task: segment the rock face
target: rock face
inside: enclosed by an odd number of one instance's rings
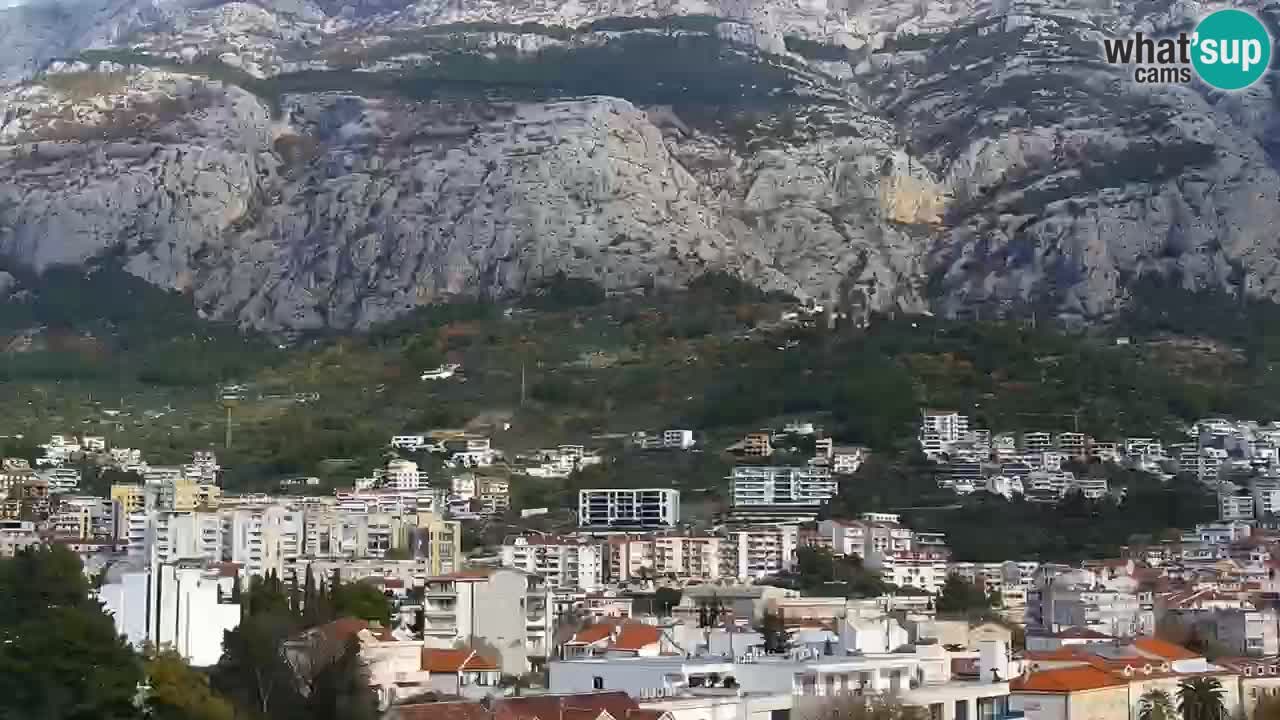
[[[365,328],[422,304],[457,296],[513,294],[559,271],[614,288],[679,285],[709,270],[728,270],[771,289],[838,303],[856,316],[890,309],[996,312],[1034,307],[1098,318],[1118,308],[1144,272],[1175,278],[1190,289],[1220,289],[1273,298],[1279,289],[1280,180],[1275,165],[1273,78],[1229,97],[1192,86],[1141,86],[1099,60],[1099,37],[1179,28],[1204,10],[1159,2],[907,3],[894,0],[791,4],[777,0],[627,0],[607,3],[267,0],[223,5],[92,1],[79,16],[112,19],[73,33],[44,33],[52,4],[0,10],[0,35],[25,37],[0,59],[0,253],[37,269],[109,255],[152,283],[192,293],[203,312],[261,329]]]

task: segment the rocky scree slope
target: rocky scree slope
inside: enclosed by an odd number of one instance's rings
[[[202,312],[268,331],[366,327],[427,302],[463,295],[513,294],[556,272],[592,278],[613,289],[680,284],[710,269],[728,270],[769,288],[839,303],[856,316],[893,309],[1001,312],[1032,306],[1096,317],[1118,308],[1136,277],[1154,271],[1194,289],[1223,289],[1273,297],[1280,190],[1272,157],[1273,80],[1228,97],[1196,88],[1143,88],[1098,62],[1098,36],[1181,27],[1205,8],[1161,3],[1003,2],[792,4],[775,0],[581,3],[375,1],[344,4],[285,2],[129,6],[112,12],[129,20],[109,37],[63,40],[57,60],[33,75],[11,65],[0,104],[0,254],[35,269],[109,254],[152,283],[193,293]],[[12,27],[12,11],[0,11],[0,26]]]

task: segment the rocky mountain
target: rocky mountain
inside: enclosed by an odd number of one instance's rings
[[[364,328],[425,303],[461,296],[513,294],[559,271],[618,289],[681,284],[709,270],[728,270],[769,288],[839,304],[854,315],[887,310],[1004,313],[1031,306],[1095,319],[1122,307],[1136,278],[1152,272],[1191,289],[1225,290],[1273,299],[1280,288],[1280,209],[1274,76],[1234,95],[1195,86],[1143,86],[1101,61],[1100,37],[1183,29],[1212,7],[1168,0],[804,0],[419,0],[261,0],[256,3],[178,0],[38,0],[0,11],[0,251],[9,263],[35,269],[109,256],[151,283],[191,293],[204,313],[265,330]],[[1280,3],[1254,8],[1272,23]]]

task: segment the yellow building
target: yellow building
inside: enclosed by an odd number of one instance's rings
[[[168,499],[174,511],[190,511],[200,508],[217,509],[221,496],[221,491],[218,486],[208,483],[197,483],[183,478],[172,481],[171,487],[164,488],[161,493],[162,504],[168,504],[164,502]]]
[[[113,502],[118,504],[123,514],[128,514],[136,512],[142,512],[145,508],[146,493],[144,486],[137,484],[112,484],[110,497]]]
[[[441,575],[457,571],[461,566],[461,523],[457,521],[448,521],[433,513],[416,513],[416,529],[410,529],[412,540],[410,548],[414,558],[426,559],[431,575]]]

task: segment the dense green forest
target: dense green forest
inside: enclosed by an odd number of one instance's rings
[[[957,560],[987,562],[1017,559],[1065,562],[1118,556],[1121,546],[1152,543],[1175,536],[1170,534],[1217,518],[1216,498],[1210,490],[1191,477],[1179,476],[1166,483],[1152,475],[1097,464],[1075,469],[1081,473],[1106,475],[1111,490],[1124,492],[1123,499],[1088,500],[1078,493],[1069,494],[1057,504],[1033,503],[1016,496],[1011,500],[983,492],[961,497],[936,485],[936,467],[916,453],[903,457],[872,456],[852,479],[841,484],[840,492],[828,510],[835,517],[854,517],[863,512],[898,512],[912,528],[946,532],[949,546]]]

